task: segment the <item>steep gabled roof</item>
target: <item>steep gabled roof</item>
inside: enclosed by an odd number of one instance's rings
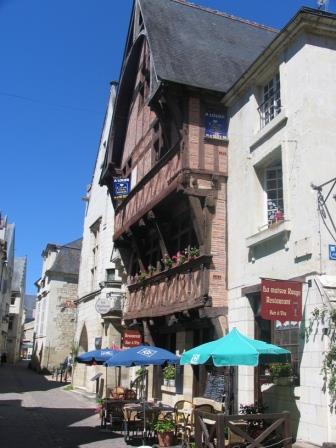
[[[82,238],[81,238],[70,243],[64,245],[60,247],[60,249],[52,266],[48,271],[58,273],[78,275],[79,271],[80,257],[81,254]]]
[[[211,10],[192,4],[176,0],[139,0],[140,7],[157,77],[162,80],[223,92],[227,91],[238,78],[276,36],[276,30],[220,12]]]

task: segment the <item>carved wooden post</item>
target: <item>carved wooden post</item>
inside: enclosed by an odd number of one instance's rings
[[[226,421],[226,417],[224,413],[219,413],[218,415],[217,413],[216,424],[216,428],[217,444],[217,448],[225,448],[225,433]]]
[[[199,411],[195,410],[194,413],[195,417],[195,441],[196,447],[202,447],[202,431],[199,419]]]
[[[290,426],[290,414],[288,411],[284,411],[283,414],[284,414],[283,433],[283,439],[285,439],[284,444],[284,446],[291,448],[292,446],[292,436]]]

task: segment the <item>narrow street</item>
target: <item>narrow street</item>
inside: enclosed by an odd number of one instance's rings
[[[116,447],[121,448],[126,447],[123,438],[110,432],[99,430],[99,418],[95,412],[95,404],[90,402],[78,394],[64,390],[64,384],[49,380],[27,368],[27,363],[22,363],[15,366],[8,365],[0,367],[0,448],[67,448],[86,447],[95,448]]]

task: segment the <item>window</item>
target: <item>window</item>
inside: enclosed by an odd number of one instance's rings
[[[172,253],[175,254],[179,251],[182,251],[190,246],[197,246],[197,239],[193,227],[191,219],[190,212],[186,211],[180,215],[175,217],[170,230],[170,238]]]
[[[281,161],[275,165],[273,165],[265,169],[265,190],[267,198],[267,218],[268,226],[278,222],[282,222],[284,219],[283,187],[282,180],[282,170]]]
[[[13,327],[14,317],[12,314],[9,318],[8,326],[8,330],[12,330]]]
[[[100,219],[97,221],[91,227],[91,262],[91,285],[92,291],[97,285],[97,272],[99,257],[99,241],[100,225],[101,221]]]
[[[260,127],[262,128],[266,125],[278,115],[281,111],[280,85],[280,77],[278,72],[274,77],[263,86],[262,99],[262,103],[258,109],[260,117]]]
[[[292,366],[294,374],[298,381],[300,376],[299,361],[299,338],[300,330],[298,322],[286,322],[283,324],[277,321],[276,320],[274,331],[274,339],[273,343],[277,345],[290,351],[291,353]]]
[[[15,305],[16,296],[14,295],[12,295],[11,298],[11,305]]]
[[[115,273],[115,269],[106,269],[106,282],[111,282],[115,281],[116,277]]]
[[[149,267],[147,266],[153,266],[155,269],[157,266],[157,262],[160,261],[161,257],[161,253],[160,249],[159,240],[155,231],[151,230],[148,235],[147,239],[146,240],[145,261],[147,268]]]

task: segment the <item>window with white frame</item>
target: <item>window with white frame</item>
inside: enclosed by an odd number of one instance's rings
[[[260,127],[262,128],[275,118],[281,111],[281,106],[280,83],[280,76],[278,72],[277,74],[270,79],[263,87],[262,94],[262,103],[258,109],[260,117]]]
[[[284,212],[283,189],[282,168],[281,161],[277,163],[270,166],[265,169],[265,175],[264,179],[265,183],[265,189],[267,200],[267,217],[268,225],[284,221]]]
[[[97,285],[97,273],[99,257],[99,247],[100,225],[101,221],[100,219],[94,223],[90,228],[91,232],[91,289],[94,290]]]

